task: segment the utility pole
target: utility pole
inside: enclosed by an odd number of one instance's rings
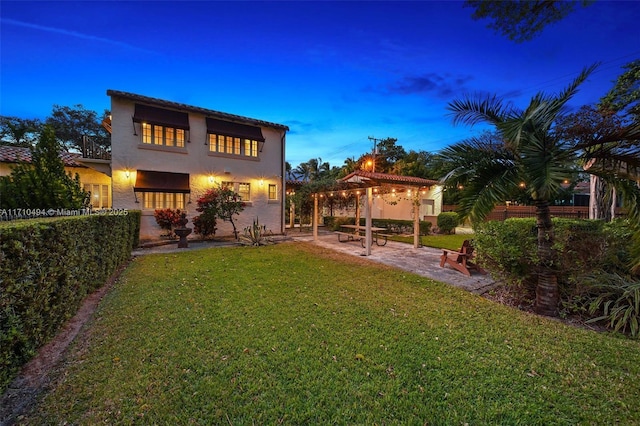
[[[375,172],[375,166],[377,150],[377,143],[383,140],[384,139],[379,139],[369,135],[368,139],[372,141],[373,141],[372,160],[372,172]]]

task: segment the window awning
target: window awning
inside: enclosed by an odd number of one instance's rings
[[[260,127],[253,126],[245,124],[221,120],[208,117],[206,118],[207,132],[211,134],[218,134],[263,142],[265,141]]]
[[[190,193],[189,178],[189,174],[182,173],[162,172],[155,171],[137,170],[134,191],[141,192],[159,192],[182,193]]]
[[[145,122],[151,124],[161,125],[180,129],[189,130],[189,122],[188,113],[164,109],[141,104],[135,104],[134,122]]]

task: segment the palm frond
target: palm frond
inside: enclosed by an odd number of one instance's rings
[[[455,100],[449,103],[447,107],[453,119],[454,125],[461,124],[473,125],[483,123],[495,124],[499,123],[512,114],[513,107],[509,105],[505,105],[504,102],[495,95],[472,95],[471,97],[460,100]]]

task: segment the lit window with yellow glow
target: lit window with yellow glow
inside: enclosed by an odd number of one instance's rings
[[[142,195],[144,209],[163,209],[167,208],[178,209],[184,209],[185,203],[185,194],[181,193],[172,193],[150,192],[143,192]]]
[[[273,184],[269,184],[268,187],[268,199],[271,200],[276,200],[278,199],[277,192],[277,185]]]
[[[237,192],[240,196],[240,198],[244,201],[249,201],[250,199],[250,184],[248,183],[238,183],[238,187]]]
[[[184,148],[185,146],[185,129],[180,129],[158,125],[153,125],[146,123],[141,123],[142,133],[142,144],[151,144],[159,146],[175,147]]]

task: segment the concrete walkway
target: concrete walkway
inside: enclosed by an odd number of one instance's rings
[[[495,286],[495,281],[488,275],[482,275],[474,272],[470,278],[446,265],[443,269],[439,266],[442,250],[428,247],[415,248],[410,244],[392,241],[388,241],[386,245],[381,247],[373,244],[370,256],[366,257],[368,260],[392,266],[461,288],[480,295]],[[315,244],[353,256],[365,257],[365,250],[358,241],[339,242],[336,234],[327,231],[319,233],[318,240]],[[305,241],[314,243],[313,235],[297,235],[293,232],[289,234],[294,240]]]
[[[388,241],[386,245],[381,247],[374,244],[371,251],[371,255],[365,258],[370,261],[389,265],[467,290],[476,294],[481,294],[491,289],[496,284],[490,276],[473,273],[470,278],[447,266],[443,268],[439,266],[441,250],[429,247],[415,248],[410,244]],[[301,232],[297,229],[289,232],[287,236],[275,236],[276,241],[304,241],[353,256],[365,257],[365,250],[358,241],[339,242],[336,234],[325,230],[320,230],[317,243],[315,242],[312,233],[305,231]],[[187,249],[177,249],[177,241],[170,244],[138,249],[132,252],[133,256],[156,253],[176,253],[184,251],[238,245],[232,240],[230,241],[190,241]]]

